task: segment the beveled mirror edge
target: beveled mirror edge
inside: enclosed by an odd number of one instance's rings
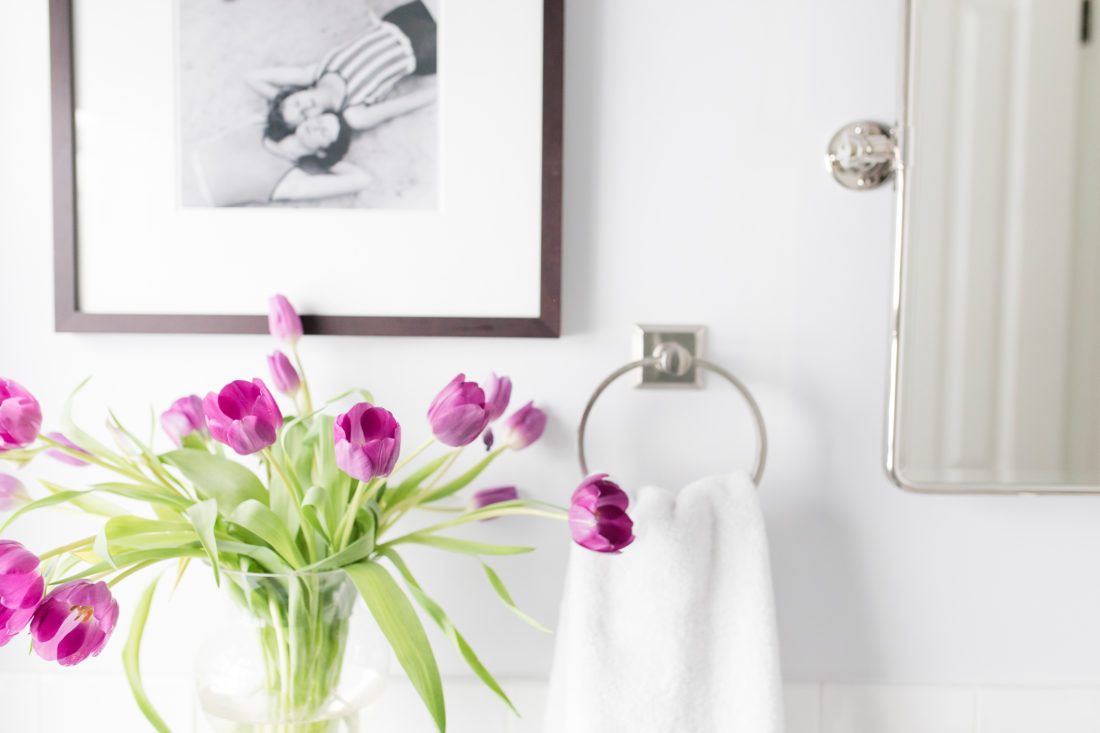
[[[889,333],[890,364],[885,437],[885,466],[888,477],[900,488],[913,491],[921,490],[906,483],[901,475],[896,463],[895,444],[897,433],[897,407],[900,364],[900,332],[902,320],[902,305],[906,219],[907,211],[905,204],[906,184],[908,173],[908,140],[910,73],[910,51],[912,40],[912,22],[913,0],[901,0],[899,85],[898,100],[898,121],[895,127],[895,138],[898,149],[894,178],[895,190],[895,240],[894,244]]]
[[[885,467],[887,475],[897,487],[911,493],[945,495],[951,494],[1016,496],[1029,495],[1079,496],[1100,494],[1100,487],[1092,485],[1031,485],[1021,484],[1001,485],[959,483],[953,484],[920,482],[907,480],[898,466],[895,446],[898,430],[898,390],[901,378],[902,360],[900,335],[905,321],[904,300],[904,259],[909,211],[906,203],[910,147],[909,143],[912,83],[913,70],[910,63],[913,40],[915,0],[901,0],[900,60],[898,106],[898,122],[894,131],[898,152],[894,174],[895,192],[895,239],[889,339],[890,359],[885,438]]]

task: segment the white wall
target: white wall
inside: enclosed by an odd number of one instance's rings
[[[629,359],[633,322],[701,323],[710,327],[711,357],[739,373],[760,398],[774,445],[761,494],[770,528],[784,670],[787,681],[943,685],[1100,685],[1100,585],[1095,582],[1100,555],[1100,501],[1089,498],[928,497],[905,494],[888,483],[881,467],[887,365],[886,334],[893,215],[889,190],[859,195],[842,190],[821,171],[824,144],[839,125],[860,117],[894,120],[898,8],[883,0],[709,0],[677,4],[638,0],[579,0],[567,7],[564,269],[564,336],[558,341],[312,338],[304,346],[316,393],[335,392],[354,382],[368,387],[406,423],[410,445],[426,432],[417,423],[434,391],[457,371],[510,374],[520,398],[537,397],[554,416],[544,441],[493,472],[490,482],[515,482],[532,495],[564,501],[579,479],[572,438],[582,406],[603,375]],[[104,404],[138,424],[177,395],[264,373],[267,337],[77,335],[53,333],[46,2],[1,0],[0,22],[0,374],[23,382],[38,395],[55,424],[65,394],[88,373],[96,376],[77,413],[87,425],[99,425]],[[630,394],[625,386],[607,394],[591,423],[591,463],[630,481],[675,482],[749,462],[750,427],[731,393],[715,383],[703,394]],[[543,677],[549,667],[551,642],[499,610],[473,567],[459,559],[427,557],[419,573],[493,669],[507,676]],[[548,622],[555,618],[567,542],[563,526],[497,522],[483,530],[487,539],[534,538],[542,549],[532,557],[497,563],[521,605]],[[198,575],[154,616],[146,665],[151,672],[184,673],[189,642],[212,615]],[[31,519],[12,534],[40,550],[61,541],[73,519],[61,516]],[[0,651],[0,671],[41,672],[44,665],[16,645]],[[75,674],[117,673],[118,639],[113,649]],[[448,652],[441,656],[446,672],[461,672],[461,662]]]

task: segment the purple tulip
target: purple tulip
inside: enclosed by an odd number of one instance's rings
[[[49,593],[35,611],[30,625],[34,651],[45,660],[58,662],[64,666],[72,666],[100,653],[109,639],[117,621],[119,609],[106,583],[76,580],[58,587]]]
[[[227,445],[240,455],[250,455],[274,444],[283,421],[282,415],[274,398],[262,380],[257,378],[250,382],[238,380],[227,385],[218,393],[209,393],[203,401],[203,407],[212,437],[219,442]]]
[[[469,510],[473,511],[479,509],[498,503],[517,500],[519,495],[515,486],[506,486],[495,488],[485,489],[475,492],[469,503]],[[498,517],[489,517],[480,521],[488,521]]]
[[[80,459],[65,451],[54,448],[46,451],[46,454],[58,461],[74,466],[85,466],[89,464],[85,461]],[[60,432],[49,432],[44,436],[75,451],[82,454],[91,456],[92,454],[86,450],[78,446]]]
[[[547,424],[547,416],[545,412],[533,406],[533,402],[529,402],[507,418],[503,424],[505,432],[504,444],[514,450],[520,450],[535,442],[542,434]]]
[[[269,300],[269,329],[272,336],[281,341],[294,345],[303,334],[303,327],[299,315],[283,295],[276,295]]]
[[[5,474],[0,474],[0,512],[5,512],[11,509],[16,505],[24,503],[30,499],[24,486],[18,479],[13,476]]]
[[[204,440],[210,435],[203,409],[203,401],[196,395],[191,395],[177,400],[161,416],[161,426],[177,446],[181,446],[183,438],[195,432]]]
[[[434,399],[427,413],[435,437],[445,444],[453,447],[464,446],[474,441],[488,425],[489,420],[484,391],[474,382],[466,382],[464,374],[458,374]]]
[[[485,395],[486,408],[490,422],[497,420],[506,410],[512,393],[512,381],[507,377],[499,377],[494,373],[492,373],[484,389]]]
[[[626,513],[629,501],[625,492],[614,482],[607,480],[607,474],[598,474],[586,478],[573,494],[568,515],[572,536],[575,542],[589,550],[604,553],[618,553],[635,539],[632,533],[633,522]]]
[[[365,402],[357,404],[336,419],[333,426],[336,464],[347,474],[362,481],[368,481],[376,477],[388,476],[394,469],[400,451],[401,429],[395,418],[389,411]]]
[[[40,559],[17,542],[6,540],[0,540],[0,646],[4,645],[27,626],[43,596],[44,581],[38,570]]]
[[[24,387],[12,380],[0,379],[0,452],[22,448],[34,441],[38,436],[42,421],[42,415],[39,403]]]
[[[288,396],[293,398],[300,388],[301,382],[299,375],[286,355],[279,350],[267,357],[268,363],[274,384],[279,391]]]

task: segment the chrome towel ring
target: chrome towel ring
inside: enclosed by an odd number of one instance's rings
[[[756,457],[751,476],[754,484],[758,485],[763,474],[767,455],[767,435],[762,412],[749,390],[739,379],[727,370],[707,360],[693,357],[687,349],[675,342],[663,342],[653,349],[653,355],[630,363],[612,372],[594,391],[585,408],[578,428],[578,452],[581,469],[585,476],[589,475],[584,446],[586,426],[591,411],[597,399],[610,384],[623,375],[640,367],[653,367],[666,374],[683,374],[694,364],[716,373],[723,377],[735,387],[747,403],[754,418],[756,434]]]

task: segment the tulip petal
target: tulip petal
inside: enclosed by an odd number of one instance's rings
[[[85,657],[86,653],[82,654],[84,645],[90,633],[90,623],[79,623],[61,638],[56,647],[56,655],[61,664],[65,666],[70,666],[80,661]],[[80,657],[75,659],[72,657]]]

